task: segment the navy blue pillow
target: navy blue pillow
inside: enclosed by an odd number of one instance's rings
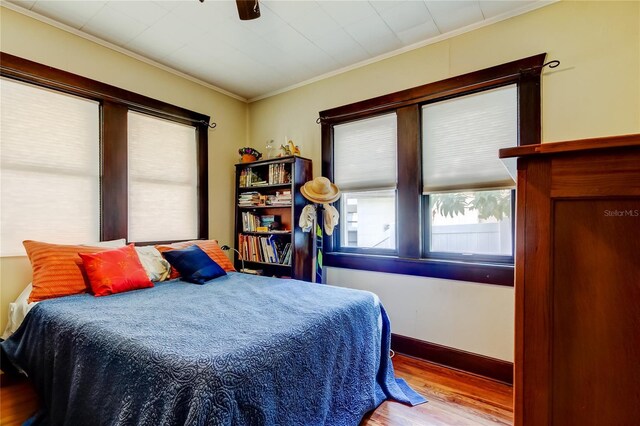
[[[183,280],[193,283],[199,284],[203,284],[208,281],[221,276],[227,275],[223,268],[222,268],[203,251],[200,247],[194,245],[184,249],[167,251],[163,253],[168,262],[180,272]]]

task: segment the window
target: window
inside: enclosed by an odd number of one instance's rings
[[[334,133],[335,183],[342,189],[341,208],[343,220],[346,225],[340,228],[339,241],[342,248],[360,248],[374,250],[396,250],[396,197],[397,175],[396,146],[396,114],[387,114],[382,116],[352,122],[335,126]]]
[[[513,223],[511,215],[515,182],[497,156],[498,149],[517,145],[517,85],[513,84],[446,100],[422,105],[422,176],[424,200],[423,205],[429,208],[422,214],[428,219],[424,228],[427,253],[431,256],[455,258],[476,256],[485,260],[510,261],[513,255],[512,248]],[[487,187],[494,190],[479,190]]]
[[[38,239],[59,243],[74,243],[100,240],[99,106],[97,102],[45,89],[13,80],[2,78],[0,82],[0,148],[1,158],[0,171],[1,193],[0,199],[1,219],[1,256],[24,255],[23,239]]]
[[[197,144],[195,127],[180,124],[138,113],[130,112],[128,116],[128,237],[129,241],[142,242],[197,239],[198,234],[197,219],[198,215]]]
[[[210,117],[89,79],[0,52],[1,97],[0,220],[0,256],[23,255],[22,242],[25,238],[64,243],[78,243],[123,238],[138,242],[170,241],[208,237],[207,132]]]
[[[323,175],[332,179],[344,192],[338,206],[342,220],[333,237],[324,238],[324,263],[328,266],[417,275],[513,286],[514,181],[498,157],[498,149],[540,142],[540,76],[545,54],[535,56],[418,87],[320,112],[322,131]],[[396,179],[385,179],[387,170],[394,170]],[[387,138],[377,138],[381,128],[386,129]],[[377,147],[385,146],[385,154],[378,155]],[[395,161],[395,167],[386,166],[387,162]]]

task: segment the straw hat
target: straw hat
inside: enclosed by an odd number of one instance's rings
[[[341,194],[339,188],[328,179],[321,176],[307,182],[302,186],[301,191],[302,195],[308,200],[314,203],[320,204],[331,203],[339,199]]]

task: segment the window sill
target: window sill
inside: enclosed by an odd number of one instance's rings
[[[356,254],[336,252],[324,253],[324,266],[343,268],[419,276],[482,283],[514,287],[514,266],[509,264],[479,263],[445,260],[399,258],[399,257],[363,254]]]

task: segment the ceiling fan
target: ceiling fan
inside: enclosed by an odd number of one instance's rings
[[[251,20],[260,17],[260,12],[258,0],[235,0],[237,7],[240,20]],[[200,0],[201,4],[205,0]]]

